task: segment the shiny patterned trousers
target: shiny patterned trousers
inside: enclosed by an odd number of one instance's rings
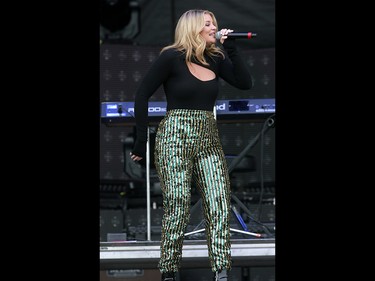
[[[161,255],[159,263],[160,272],[177,272],[181,262],[184,234],[190,218],[191,194],[191,181],[194,181],[201,195],[204,215],[208,250],[212,271],[231,268],[230,237],[229,217],[230,213],[230,183],[225,156],[220,141],[216,122],[213,112],[200,110],[176,109],[168,111],[160,123],[157,131],[155,143],[155,165],[160,179],[163,198],[164,217],[162,223],[161,248]]]

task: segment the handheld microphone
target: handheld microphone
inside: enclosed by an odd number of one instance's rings
[[[225,36],[228,36],[228,39],[243,38],[249,39],[257,36],[257,34],[256,33],[248,32],[231,32],[233,33],[229,33]],[[215,35],[215,38],[219,40],[222,36],[222,35],[219,30]]]

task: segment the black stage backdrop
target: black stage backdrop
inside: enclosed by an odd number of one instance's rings
[[[120,44],[112,44],[102,43],[100,50],[100,102],[113,102],[134,101],[135,93],[141,80],[162,47],[150,46],[139,46]],[[258,99],[275,98],[275,48],[250,50],[241,48],[241,52],[255,80],[255,86],[250,90],[239,90],[229,85],[221,79],[219,99]],[[100,127],[100,178],[110,180],[127,180],[128,176],[124,171],[124,147],[125,141],[133,132],[133,126],[110,127],[101,122]],[[275,134],[273,128],[264,134],[263,139],[259,141],[249,151],[249,155],[253,156],[256,162],[256,169],[249,173],[245,173],[236,176],[236,184],[239,188],[244,187],[252,183],[259,183],[262,176],[265,182],[275,182]],[[233,114],[233,121],[229,123],[219,123],[219,131],[224,150],[227,155],[239,155],[244,149],[260,132],[266,120],[258,120],[254,122],[236,122],[236,118]],[[166,101],[162,86],[150,99],[150,101]],[[262,164],[263,174],[260,168]]]

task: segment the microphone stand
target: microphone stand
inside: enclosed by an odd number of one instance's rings
[[[275,114],[274,114],[267,118],[265,122],[266,126],[263,126],[262,129],[256,136],[244,149],[230,164],[228,168],[229,175],[234,169],[246,155],[251,148],[255,146],[255,145],[259,140],[261,136],[271,128],[275,127]],[[252,218],[250,210],[232,193],[231,198],[246,212],[249,217],[257,223],[263,226],[264,225]],[[252,235],[260,238],[262,234],[245,231],[236,230],[231,228],[230,230],[244,234]],[[192,214],[200,204],[202,199],[200,198],[191,209]],[[184,235],[186,236],[200,232],[204,231],[204,229],[199,230],[195,230]],[[272,235],[269,230],[265,226],[265,230],[268,235]],[[197,227],[203,224],[204,218],[201,223],[199,223]],[[216,118],[216,113],[215,116]]]

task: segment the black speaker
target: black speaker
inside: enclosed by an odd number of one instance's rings
[[[274,281],[275,279],[275,267],[273,266],[269,266],[271,267],[250,267],[249,281]]]
[[[181,269],[180,272],[180,281],[189,281],[193,280],[198,281],[212,281],[213,279],[213,273],[211,269],[212,268],[194,268],[190,269]],[[228,276],[229,280],[234,281],[242,281],[241,267],[232,267],[232,269],[228,272]]]
[[[110,270],[106,270],[108,271],[101,270],[100,273],[100,281],[145,281],[160,280],[161,274],[159,270],[157,269],[121,269],[115,270],[117,269],[114,269]]]
[[[120,210],[108,210],[102,209],[104,210],[100,210],[100,242],[107,242],[108,240],[108,234],[119,233],[123,233],[124,224],[124,220],[122,211]]]

